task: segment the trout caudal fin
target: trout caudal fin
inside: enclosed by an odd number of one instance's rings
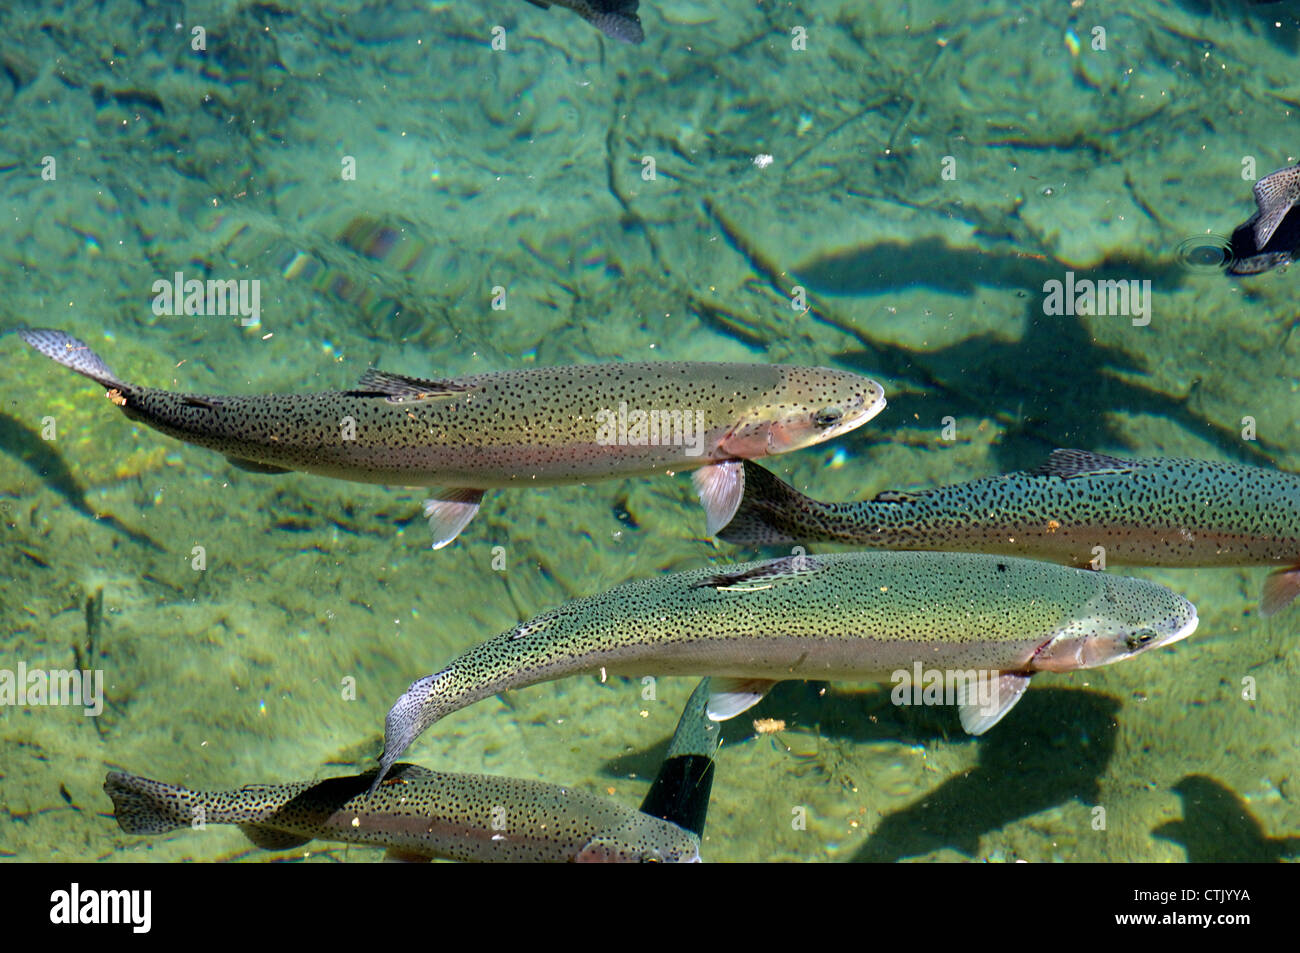
[[[23,340],[38,351],[56,362],[81,374],[112,390],[127,390],[129,386],[118,378],[87,344],[59,330],[22,328],[16,331]]]
[[[1271,239],[1283,220],[1300,199],[1300,166],[1293,166],[1273,173],[1259,180],[1254,187],[1254,197],[1259,210],[1253,220],[1254,235],[1257,248],[1263,249]]]
[[[111,772],[106,777],[104,789],[113,802],[115,819],[123,831],[130,834],[160,834],[190,826],[195,816],[194,812],[199,804],[198,796],[187,789],[120,772]]]
[[[399,757],[425,729],[455,708],[445,707],[440,700],[451,679],[452,668],[441,672],[416,680],[391,708],[385,720],[385,747],[368,794],[373,794],[396,764]]]

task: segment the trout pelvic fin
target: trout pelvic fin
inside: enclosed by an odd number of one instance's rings
[[[707,717],[713,721],[725,721],[742,713],[757,704],[770,690],[777,683],[773,680],[754,678],[731,678],[714,676],[711,680],[710,691],[707,706]]]
[[[692,474],[692,482],[706,513],[706,535],[713,537],[732,520],[740,504],[744,492],[745,480],[741,460],[730,460],[698,468]]]
[[[1270,574],[1265,581],[1259,611],[1261,616],[1266,617],[1272,616],[1287,607],[1300,593],[1300,566],[1278,570]]]
[[[1012,672],[1003,672],[993,679],[988,697],[981,697],[983,686],[989,684],[988,679],[980,679],[974,683],[964,680],[957,682],[957,705],[962,726],[968,734],[979,736],[994,726],[1015,706],[1029,686],[1031,676]]]
[[[451,543],[478,512],[485,491],[474,489],[456,488],[424,501],[423,514],[427,520],[433,540],[432,549],[440,549]]]

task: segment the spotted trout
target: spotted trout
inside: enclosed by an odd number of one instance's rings
[[[641,44],[644,40],[643,28],[637,13],[640,0],[527,0],[532,4],[542,9],[548,9],[552,4],[567,8],[583,18],[607,37],[630,44]]]
[[[386,847],[392,860],[454,859],[463,861],[574,862],[698,861],[698,837],[675,824],[625,806],[613,799],[543,782],[481,775],[440,773],[401,763],[372,795],[367,794],[374,773],[298,783],[253,785],[230,791],[200,792],[123,773],[108,773],[104,787],[113,802],[118,825],[129,834],[158,834],[191,827],[197,818],[208,824],[236,824],[255,845],[270,850],[286,850],[317,839]]]
[[[759,466],[746,465],[744,499],[729,524],[717,535],[728,542],[762,545],[825,540],[886,549],[972,551],[1032,557],[1079,567],[1113,565],[1175,567],[1284,566],[1265,580],[1260,612],[1267,617],[1287,606],[1300,591],[1300,475],[1238,464],[1190,459],[1124,459],[1078,450],[1056,450],[1042,467],[919,492],[886,491],[865,502],[825,503],[810,499]]]
[[[424,730],[447,715],[500,692],[581,673],[713,676],[708,716],[722,721],[750,708],[778,681],[789,679],[893,681],[919,664],[935,671],[972,673],[989,689],[986,697],[958,694],[956,701],[964,728],[974,735],[988,730],[1011,709],[1037,671],[1062,672],[1108,664],[1182,639],[1197,627],[1196,609],[1187,600],[1156,583],[1016,558],[964,553],[866,552],[792,557],[677,573],[629,583],[548,611],[466,651],[437,673],[415,681],[388,712],[378,778]]]
[[[365,483],[442,487],[424,506],[436,550],[450,543],[477,513],[485,489],[582,483],[596,479],[652,475],[690,469],[705,510],[709,536],[728,521],[743,494],[742,459],[786,452],[834,438],[870,420],[886,406],[881,385],[870,379],[838,369],[702,362],[611,363],[535,368],[432,381],[368,369],[354,390],[317,393],[226,396],[179,393],[125,383],[82,341],[55,330],[19,329],[20,337],[42,354],[108,388],[108,397],[130,418],[177,439],[221,452],[237,467],[261,473],[297,471]]]

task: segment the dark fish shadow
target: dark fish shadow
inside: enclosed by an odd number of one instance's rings
[[[837,322],[838,327],[857,336],[866,350],[841,354],[841,362],[870,374],[882,374],[904,383],[903,394],[890,394],[889,420],[920,420],[938,429],[943,416],[959,414],[994,418],[1007,432],[993,449],[1003,470],[1020,469],[1040,463],[1051,449],[1066,447],[1130,446],[1110,415],[1125,411],[1166,417],[1243,463],[1270,465],[1283,448],[1263,438],[1243,442],[1238,431],[1200,415],[1191,405],[1198,382],[1193,383],[1187,395],[1173,396],[1140,383],[1151,370],[1138,336],[1129,349],[1098,344],[1078,315],[1045,315],[1043,287],[1048,280],[1064,281],[1067,266],[1051,258],[990,249],[952,247],[937,237],[907,243],[885,242],[838,251],[811,259],[791,269],[811,289],[823,295],[881,294],[921,286],[972,296],[979,286],[1019,289],[1025,301],[1024,334],[1014,341],[984,332],[937,350],[917,351],[872,337],[869,331]],[[1190,273],[1180,260],[1118,254],[1091,268],[1076,270],[1076,280],[1150,281],[1152,294],[1181,286]],[[1135,336],[1150,332],[1146,327],[1131,325],[1131,316],[1100,318],[1125,323]],[[1168,321],[1157,300],[1152,306],[1152,322]],[[857,443],[869,439],[867,434],[857,434]]]
[[[52,449],[51,442],[45,440],[13,416],[0,412],[0,449],[17,460],[38,476],[66,501],[73,510],[91,519],[105,524],[115,531],[137,543],[162,553],[163,548],[148,535],[124,526],[114,515],[97,513],[86,501],[84,488],[78,483],[58,452]]]
[[[1026,306],[1025,333],[1015,342],[987,332],[932,351],[919,352],[873,339],[860,329],[855,332],[866,347],[863,351],[841,353],[837,360],[852,369],[889,376],[912,385],[891,396],[887,419],[933,426],[937,442],[943,416],[990,417],[1003,425],[1004,435],[991,449],[1002,471],[1030,468],[1041,463],[1052,449],[1114,447],[1136,451],[1112,417],[1116,412],[1162,416],[1218,448],[1227,457],[1248,464],[1270,466],[1283,448],[1262,437],[1254,441],[1242,441],[1240,433],[1197,412],[1191,404],[1199,382],[1193,382],[1187,396],[1173,396],[1139,382],[1150,369],[1131,352],[1096,343],[1076,315],[1044,316],[1038,297]]]
[[[819,293],[839,295],[879,294],[923,286],[951,293],[972,294],[978,286],[1024,289],[1038,296],[1045,282],[1062,279],[1067,266],[1048,257],[982,248],[953,247],[941,238],[929,237],[910,242],[887,241],[845,249],[816,257],[791,269],[800,280]],[[1153,288],[1169,289],[1179,287],[1189,274],[1182,265],[1141,256],[1115,256],[1092,268],[1076,270],[1079,278],[1106,279],[1151,279]]]
[[[1297,16],[1297,9],[1300,5],[1293,0],[1203,0],[1176,0],[1178,6],[1197,17],[1236,22],[1247,27],[1252,33],[1265,35],[1279,49],[1294,54],[1300,51],[1300,20]]]
[[[974,857],[981,837],[1017,821],[1075,799],[1085,805],[1095,804],[1100,794],[1098,781],[1114,751],[1118,702],[1098,692],[1032,687],[1006,720],[970,744],[978,744],[979,762],[975,769],[947,781],[906,808],[885,816],[853,859],[857,862],[890,862],[947,848]],[[858,780],[869,785],[869,777]]]
[[[1300,836],[1269,838],[1238,795],[1221,782],[1203,775],[1187,775],[1172,788],[1182,800],[1183,819],[1162,824],[1152,831],[1152,836],[1183,846],[1189,862],[1241,862],[1260,863],[1300,857]]]
[[[895,741],[905,745],[960,738],[979,746],[979,764],[973,771],[952,779],[907,808],[886,816],[853,860],[861,862],[893,861],[949,847],[974,857],[981,836],[1072,799],[1091,806],[1100,796],[1098,781],[1113,753],[1119,702],[1103,693],[1085,690],[1032,687],[1004,721],[979,739],[963,735],[955,711],[946,707],[895,707],[886,688],[868,692],[838,691],[821,681],[779,683],[761,703],[724,725],[724,742],[717,756],[720,771],[725,777],[728,746],[754,741],[753,720],[767,718],[816,727],[819,743]],[[662,761],[667,740],[650,748],[606,760],[603,771],[612,777],[651,777]],[[829,783],[852,767],[827,767],[813,773]],[[855,784],[868,787],[873,779],[855,775]],[[829,763],[835,756],[818,754],[813,761]]]

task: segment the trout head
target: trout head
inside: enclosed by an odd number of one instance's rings
[[[856,374],[824,368],[786,368],[782,383],[752,408],[720,441],[720,451],[733,458],[754,459],[799,449],[826,441],[857,428],[877,415],[886,405],[883,388],[875,381]]]
[[[672,823],[644,814],[638,814],[630,820],[610,830],[597,835],[580,850],[573,860],[578,863],[700,863],[699,842],[696,836]]]
[[[1117,662],[1150,650],[1170,645],[1192,634],[1198,626],[1196,608],[1185,598],[1156,584],[1134,579],[1103,576],[1103,593],[1091,603],[1089,612],[1065,625],[1056,635],[1037,650],[1031,662],[1033,669],[1060,672],[1092,668]]]

